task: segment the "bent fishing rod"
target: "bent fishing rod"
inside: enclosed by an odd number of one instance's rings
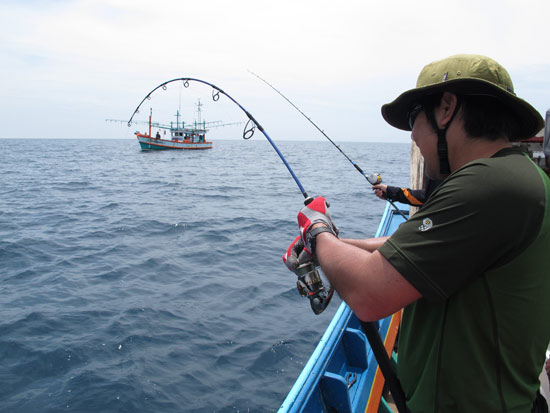
[[[256,128],[261,131],[278,155],[290,173],[304,197],[304,204],[308,205],[311,200],[298,178],[278,148],[262,126],[245,108],[226,92],[210,82],[194,78],[177,78],[162,83],[146,95],[136,108],[128,122],[128,128],[132,125],[133,118],[138,113],[141,106],[146,100],[150,100],[152,93],[161,88],[167,91],[167,85],[174,82],[182,82],[185,88],[189,88],[189,82],[196,82],[211,86],[212,90],[212,100],[218,101],[221,93],[238,106],[246,115],[249,119],[243,131],[243,138],[247,140],[252,137]],[[385,349],[378,332],[377,324],[373,322],[362,322],[361,324],[380,368],[387,382],[399,412],[402,413],[407,412],[405,397],[392,364],[386,353]],[[320,314],[328,305],[334,292],[333,287],[325,288],[321,277],[313,264],[303,264],[309,266],[298,274],[298,289],[300,294],[309,298],[311,307],[315,314]],[[356,168],[364,174],[357,165]]]
[[[250,139],[253,135],[256,128],[258,128],[266,138],[274,149],[292,176],[303,196],[305,205],[309,204],[313,199],[308,195],[300,181],[278,148],[262,126],[259,123],[245,108],[232,97],[216,85],[206,81],[194,78],[177,78],[165,82],[156,87],[144,97],[135,110],[128,122],[128,128],[132,125],[133,118],[138,113],[140,108],[145,101],[151,99],[151,95],[158,89],[167,90],[167,84],[175,82],[183,82],[184,87],[188,88],[191,81],[201,83],[212,87],[212,97],[214,101],[218,101],[221,93],[238,106],[246,115],[249,119],[244,129],[243,134],[243,139]],[[312,309],[315,314],[320,314],[329,304],[334,293],[334,289],[330,286],[326,288],[322,279],[315,266],[311,263],[300,266],[296,272],[298,277],[297,286],[301,295],[308,298]]]
[[[313,199],[308,195],[300,181],[278,148],[261,125],[243,106],[227,93],[217,86],[209,82],[194,78],[177,78],[165,82],[156,87],[144,97],[135,110],[128,122],[128,128],[132,125],[133,118],[138,113],[140,108],[145,101],[151,99],[151,95],[157,90],[161,88],[167,91],[167,85],[174,82],[183,82],[183,87],[188,88],[190,81],[201,83],[212,87],[212,100],[218,101],[221,93],[238,106],[246,115],[249,119],[243,131],[243,138],[247,140],[251,138],[257,128],[261,131],[278,155],[292,176],[303,196],[305,205],[309,204]],[[323,281],[316,268],[312,263],[302,265],[297,271],[298,280],[297,285],[300,294],[308,298],[312,309],[315,314],[320,314],[328,305],[334,293],[334,289],[331,287],[325,288]]]
[[[281,92],[270,83],[252,71],[248,70],[249,72],[270,87],[282,97],[314,126],[327,140],[335,146],[338,150],[355,168],[359,173],[361,173],[370,184],[375,185],[382,183],[382,178],[380,174],[376,173],[372,173],[367,175],[359,166],[356,162],[355,162],[341,149],[340,145],[337,145],[315,122],[300,109],[288,98]],[[406,220],[408,219],[404,213],[396,206],[392,200],[388,199],[387,200],[398,213]]]

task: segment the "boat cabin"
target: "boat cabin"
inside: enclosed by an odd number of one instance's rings
[[[205,135],[207,131],[206,129],[184,128],[170,128],[172,141],[181,141],[193,143],[200,143],[205,142]]]

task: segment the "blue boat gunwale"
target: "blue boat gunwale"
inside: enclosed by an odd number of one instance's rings
[[[314,392],[318,391],[322,379],[333,358],[339,357],[336,354],[346,332],[355,331],[349,324],[359,325],[359,321],[346,303],[342,302],[316,347],[279,409],[279,413],[302,411],[313,396]],[[364,337],[367,363],[374,365],[365,369],[364,374],[358,375],[359,383],[354,383],[355,389],[361,388],[362,392],[355,390],[354,395],[348,395],[348,401],[343,402],[349,406],[360,406],[364,410],[367,406],[378,366],[368,342],[361,331],[356,334]],[[374,237],[391,235],[404,220],[387,202],[384,212]],[[392,320],[392,315],[379,321],[379,331],[384,342]],[[404,211],[408,211],[408,206],[396,203],[396,206]]]

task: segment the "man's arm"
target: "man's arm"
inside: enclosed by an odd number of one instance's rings
[[[412,189],[386,185],[382,184],[372,186],[372,188],[375,192],[376,196],[382,199],[388,199],[392,201],[395,201],[414,206],[422,206],[427,198],[427,191],[423,189],[413,190]]]
[[[343,242],[331,234],[326,232],[319,234],[316,238],[316,255],[323,271],[334,288],[360,319],[364,321],[375,321],[390,315],[422,297],[420,293],[376,250],[369,252],[375,241],[380,245],[388,238],[364,240],[366,248],[360,248],[361,242],[351,242],[347,240]]]
[[[377,250],[380,246],[384,244],[389,237],[385,236],[385,237],[372,238],[364,239],[339,239],[343,242],[360,248],[369,252],[373,252]]]

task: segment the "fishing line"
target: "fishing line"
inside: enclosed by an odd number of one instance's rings
[[[247,71],[262,81],[270,87],[282,97],[291,105],[303,116],[327,139],[335,146],[338,150],[355,168],[359,173],[361,173],[370,184],[375,185],[381,183],[382,181],[380,174],[376,173],[372,173],[367,175],[340,147],[321,129],[311,119],[281,92],[271,84],[257,74],[249,70]],[[407,221],[407,216],[395,205],[393,201],[386,199],[398,213]]]
[[[246,115],[249,119],[245,126],[243,133],[243,139],[249,140],[254,135],[256,128],[262,133],[279,156],[290,173],[302,194],[307,202],[310,198],[301,183],[288,163],[278,148],[262,126],[260,124],[243,106],[227,93],[212,83],[202,80],[194,78],[177,78],[164,82],[149,92],[143,99],[137,107],[128,122],[128,127],[132,126],[132,121],[135,115],[138,113],[141,106],[146,100],[150,100],[153,93],[160,88],[167,91],[167,86],[169,83],[182,81],[184,87],[188,89],[190,81],[201,83],[212,87],[212,97],[213,101],[218,101],[220,98],[220,93],[224,95],[239,107]]]
[[[377,323],[373,322],[361,322],[362,329],[365,334],[388,386],[394,398],[398,412],[403,413],[409,412],[406,403],[406,399],[395,370],[390,360],[387,355],[379,333]],[[249,72],[268,85],[281,96],[297,110],[338,149],[365,178],[371,185],[379,184],[382,180],[380,175],[372,173],[367,176],[363,170],[350,158],[341,150],[340,146],[334,143],[326,133],[322,130],[290,100],[272,85],[260,76],[249,70]],[[388,200],[393,207],[406,221],[407,218],[404,214],[389,198]],[[318,314],[315,310],[313,303],[312,306],[315,313]]]

